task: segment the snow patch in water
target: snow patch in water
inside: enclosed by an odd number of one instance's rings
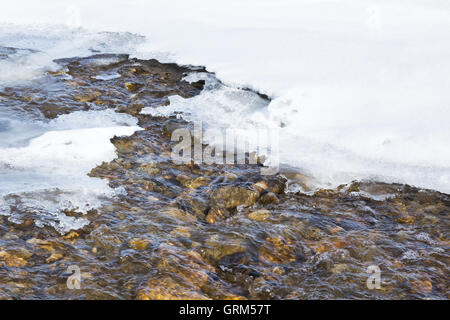
[[[128,136],[141,129],[137,126],[137,120],[129,115],[116,113],[110,109],[102,111],[81,111],[59,117],[47,123],[34,124],[43,132],[38,137],[30,138],[25,145],[0,148],[0,173],[2,180],[0,187],[0,212],[4,215],[21,218],[14,213],[22,211],[35,213],[37,225],[48,224],[53,225],[58,231],[65,232],[69,230],[78,228],[85,222],[65,216],[60,210],[74,210],[85,213],[100,206],[102,198],[109,198],[124,191],[111,189],[106,180],[92,178],[87,175],[92,169],[103,162],[111,161],[116,157],[115,149],[110,140],[113,136]]]

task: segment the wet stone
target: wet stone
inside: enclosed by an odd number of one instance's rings
[[[0,263],[9,267],[23,267],[27,265],[27,261],[25,258],[21,257],[18,255],[9,253],[6,251],[0,251]]]
[[[270,211],[263,209],[255,211],[254,211],[248,214],[249,219],[261,222],[267,220],[270,216],[271,215]]]
[[[271,204],[278,204],[280,201],[276,194],[272,192],[269,192],[262,194],[258,201],[260,203],[264,205]]]
[[[260,259],[267,262],[274,263],[286,263],[293,262],[302,257],[301,249],[297,245],[296,241],[289,240],[279,237],[267,237],[264,243],[258,252]]]
[[[160,279],[153,279],[149,280],[146,287],[138,291],[136,297],[139,300],[206,300],[209,298],[200,292],[197,292],[194,288],[184,285],[169,277],[165,277]]]

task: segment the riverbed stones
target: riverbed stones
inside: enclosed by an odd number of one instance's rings
[[[27,265],[27,260],[23,257],[18,256],[20,255],[10,253],[4,250],[0,251],[0,265],[3,264],[9,267],[23,267]]]
[[[209,223],[213,223],[222,221],[228,218],[234,214],[237,207],[241,206],[246,207],[252,206],[255,203],[259,196],[259,192],[251,188],[230,186],[226,186],[217,189],[212,192],[210,196],[210,204],[211,208],[208,213],[205,220]]]
[[[140,83],[125,82],[125,87],[128,91],[133,92],[135,92],[141,88],[142,88],[143,85],[139,84]]]
[[[218,222],[223,221],[232,216],[232,212],[231,212],[227,209],[223,207],[212,207],[206,216],[205,221],[211,224]]]
[[[280,201],[276,194],[272,192],[267,192],[263,194],[262,194],[260,198],[259,197],[258,202],[264,205],[271,204],[278,204]]]
[[[180,114],[164,117],[141,114],[142,108],[166,107],[174,94],[188,99],[200,93],[206,83],[202,80],[191,83],[183,80],[187,74],[200,72],[214,81],[214,76],[203,69],[109,55],[86,58],[74,58],[58,61],[62,70],[49,74],[29,85],[0,89],[1,107],[19,110],[45,123],[49,119],[76,111],[111,109],[135,117],[142,129],[129,137],[114,137],[111,142],[115,148],[116,158],[93,169],[89,175],[94,179],[101,178],[112,188],[118,188],[116,197],[101,197],[102,206],[86,215],[76,210],[66,212],[66,216],[86,218],[88,227],[64,234],[58,233],[50,224],[36,225],[40,213],[21,206],[19,194],[0,204],[2,212],[15,217],[0,215],[0,266],[6,270],[0,273],[1,297],[23,299],[34,297],[53,299],[73,298],[75,293],[67,288],[67,266],[80,265],[84,298],[103,298],[138,299],[305,298],[342,298],[342,292],[365,298],[449,298],[446,282],[450,199],[448,195],[429,190],[420,190],[409,186],[371,182],[358,182],[316,192],[312,182],[296,174],[284,173],[290,182],[299,186],[286,192],[286,180],[282,175],[261,176],[261,164],[228,165],[197,163],[175,164],[171,158],[171,151],[177,142],[170,139],[174,129],[186,129],[192,132],[193,124],[182,119]],[[388,270],[382,277],[389,285],[389,290],[368,290],[363,276],[349,278],[347,274],[363,275],[367,266],[374,264]],[[53,283],[59,273],[58,285],[43,289],[42,283]],[[99,75],[116,75],[106,80],[100,80]],[[412,268],[418,275],[411,276]]]
[[[224,207],[228,209],[234,209],[240,206],[250,206],[254,204],[259,196],[259,192],[258,192],[253,189],[244,187],[236,186],[226,186],[217,189],[212,192],[210,196],[210,201],[213,206]]]
[[[296,259],[297,244],[291,240],[287,240],[281,237],[272,237],[268,236],[264,243],[258,251],[259,257],[264,261],[272,263],[285,263],[294,262]]]
[[[217,261],[224,257],[235,253],[242,252],[246,251],[247,249],[244,242],[241,240],[235,239],[224,241],[226,238],[222,236],[218,235],[212,235],[204,242],[204,246],[202,248],[203,255],[210,260]]]
[[[46,260],[47,263],[52,263],[57,261],[61,259],[62,257],[63,259],[63,255],[60,253],[52,253]]]
[[[149,279],[145,288],[141,289],[137,292],[136,299],[141,300],[208,300],[208,297],[204,295],[200,292],[197,292],[195,288],[185,285],[167,276],[157,279]]]
[[[425,294],[430,293],[433,289],[433,285],[431,281],[429,280],[415,280],[411,282],[411,291],[415,293],[417,292],[420,293]]]

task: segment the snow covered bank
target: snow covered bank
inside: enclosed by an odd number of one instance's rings
[[[5,5],[0,14],[0,20],[6,22],[41,25],[34,30],[46,37],[43,25],[57,23],[71,26],[71,39],[56,49],[50,45],[42,49],[51,56],[60,49],[72,56],[87,45],[73,40],[85,38],[85,29],[120,32],[131,32],[145,36],[147,40],[124,46],[120,51],[133,53],[143,58],[151,57],[184,63],[205,65],[231,86],[248,86],[269,94],[274,101],[263,109],[255,109],[250,101],[231,106],[219,96],[222,103],[211,103],[211,93],[205,92],[203,96],[207,103],[200,103],[191,119],[201,119],[213,109],[217,119],[208,118],[209,126],[231,126],[257,123],[264,126],[280,126],[280,161],[315,177],[324,185],[332,186],[355,179],[371,179],[407,183],[450,193],[450,151],[448,144],[450,133],[447,121],[450,115],[450,43],[450,2],[441,0],[389,1],[362,0],[239,1],[119,1],[74,1],[69,5],[61,1],[45,0],[38,2],[19,0]],[[35,48],[17,38],[8,43],[19,42],[22,48]],[[0,34],[1,45],[5,45],[5,28]],[[182,112],[185,104],[179,103]]]

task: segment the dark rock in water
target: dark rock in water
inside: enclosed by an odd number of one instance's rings
[[[210,196],[210,209],[206,217],[206,221],[209,223],[213,223],[215,222],[222,221],[230,217],[235,211],[237,207],[242,206],[248,207],[254,205],[259,196],[259,192],[252,189],[241,186],[227,186],[216,189],[212,192]]]
[[[234,186],[226,186],[213,190],[210,196],[210,200],[211,206],[224,207],[228,209],[234,209],[240,206],[252,206],[256,201],[259,196],[259,192],[256,191],[251,188],[248,188],[244,186]]]
[[[233,215],[231,211],[224,207],[212,207],[208,212],[206,216],[205,221],[209,223],[213,223],[225,220]]]
[[[303,253],[297,253],[300,249],[295,241],[291,240],[287,240],[283,238],[279,237],[267,237],[265,242],[258,252],[260,259],[266,262],[273,263],[288,263],[293,262],[297,260],[297,258],[301,258],[302,261],[304,256]]]
[[[219,263],[218,261],[218,266],[229,267],[243,265],[247,264],[249,262],[254,260],[254,256],[253,258],[250,253],[246,251],[241,251],[243,252],[238,252],[231,254],[227,255],[220,259]]]
[[[278,204],[280,201],[274,192],[268,192],[261,195],[261,196],[258,201],[259,202],[262,204]]]
[[[135,92],[139,90],[139,89],[143,87],[143,84],[137,83],[126,82],[125,84],[125,88],[129,91],[134,93]]]
[[[241,251],[243,252],[238,252],[227,255],[220,259],[217,264],[218,273],[226,280],[232,282],[243,283],[249,283],[248,279],[255,279],[261,276],[261,272],[253,268],[249,267],[249,265],[253,264],[258,260],[247,251]]]
[[[186,128],[186,123],[184,120],[178,119],[168,119],[168,120],[164,122],[162,128],[163,132],[167,137],[171,137],[173,132],[178,129],[182,129]]]
[[[64,108],[57,104],[47,103],[43,103],[39,105],[39,109],[45,117],[49,119],[53,119],[57,117],[61,112],[65,112],[69,113],[70,111],[70,107]]]
[[[260,193],[271,192],[275,194],[282,194],[285,192],[287,179],[279,175],[274,175],[276,176],[263,176],[253,177],[252,179],[253,181],[257,179],[256,183],[252,185],[254,189],[259,191]]]
[[[203,89],[205,85],[205,80],[199,80],[195,82],[191,82],[191,86],[192,86],[197,89],[199,90],[203,90]]]
[[[197,217],[200,219],[205,219],[206,215],[209,210],[208,201],[199,197],[193,197],[195,198],[179,199],[177,200],[179,207],[187,211],[192,213]]]

